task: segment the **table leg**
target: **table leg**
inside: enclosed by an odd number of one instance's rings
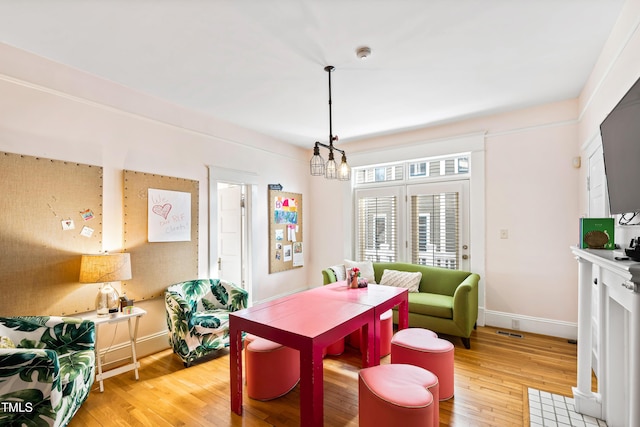
[[[99,325],[95,325],[95,354],[97,366],[97,378],[99,381],[99,386],[100,392],[104,392],[103,377],[102,363],[100,355],[100,350],[98,346],[98,341],[99,343],[98,337]]]
[[[133,329],[131,322],[133,318],[128,318],[128,325],[130,341],[131,348],[132,354],[132,361],[134,369],[135,377],[136,380],[139,380],[139,371],[138,373],[139,364],[137,360],[136,345],[138,330],[139,316],[135,316],[135,323]]]
[[[371,319],[363,326],[362,333],[362,339],[361,348],[367,350],[362,352],[362,368],[378,365],[380,360],[379,353],[379,346],[376,346],[376,339],[379,339],[379,330],[377,337],[375,334],[376,323],[378,328],[380,328],[380,321],[379,317],[374,310],[373,319]]]
[[[300,425],[304,427],[323,426],[323,367],[322,348],[312,343],[311,346],[306,347],[300,351]]]
[[[374,346],[373,347],[374,350],[373,355],[373,361],[380,359],[380,344],[381,328],[380,315],[377,311],[374,315],[373,339]]]
[[[408,302],[407,300],[403,300],[399,305],[399,311],[398,309],[399,318],[399,322],[398,327],[400,330],[408,328]]]
[[[242,383],[242,337],[241,335],[242,331],[230,325],[230,348],[229,352],[230,368],[230,383],[231,405],[232,411],[239,415],[242,415]]]

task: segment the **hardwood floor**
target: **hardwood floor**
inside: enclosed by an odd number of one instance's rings
[[[187,369],[169,349],[141,359],[140,381],[135,381],[132,371],[105,380],[105,392],[100,393],[96,382],[87,400],[70,423],[69,427],[113,426],[299,426],[299,386],[284,397],[267,402],[255,401],[244,395],[243,417],[238,416],[230,411],[229,398],[229,358],[226,350]],[[440,403],[441,426],[524,426],[528,410],[526,399],[527,386],[571,397],[571,388],[576,382],[576,346],[563,339],[524,333],[524,339],[497,334],[495,328],[480,327],[472,334],[470,351],[464,348],[459,338],[450,337],[455,346],[455,398]],[[324,360],[324,413],[326,426],[358,426],[358,371],[361,358],[356,350],[348,347],[344,355],[337,357],[329,357]],[[388,355],[380,363],[390,363]]]

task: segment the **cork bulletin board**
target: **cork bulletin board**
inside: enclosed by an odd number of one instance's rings
[[[0,230],[0,290],[3,300],[0,312],[1,316],[34,315],[69,315],[94,309],[98,285],[79,284],[79,274],[81,254],[98,254],[102,248],[102,179],[103,171],[101,167],[16,154],[0,152],[0,210],[3,220]]]
[[[279,191],[270,189],[268,193],[269,201],[269,274],[284,271],[303,266],[304,250],[303,241],[303,227],[302,194]]]
[[[130,299],[141,300],[163,297],[166,288],[175,283],[198,278],[198,237],[199,181],[124,170],[124,238],[125,250],[131,254],[132,278],[121,288]]]

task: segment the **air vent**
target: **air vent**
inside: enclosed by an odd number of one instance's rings
[[[514,338],[519,338],[521,339],[525,337],[523,335],[519,333],[515,333],[506,331],[497,330],[496,332],[497,334]]]

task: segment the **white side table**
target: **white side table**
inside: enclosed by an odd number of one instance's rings
[[[133,370],[135,371],[135,377],[137,381],[139,378],[138,370],[140,365],[137,360],[136,351],[136,344],[138,329],[138,325],[140,317],[146,314],[146,310],[134,306],[130,313],[124,313],[120,312],[104,316],[98,316],[95,312],[87,316],[82,316],[82,320],[89,320],[95,323],[95,331],[96,345],[95,350],[97,365],[97,370],[96,379],[100,385],[100,392],[104,392],[103,380],[116,375]],[[131,363],[126,365],[103,372],[102,367],[102,363],[98,346],[98,333],[100,325],[121,322],[127,320],[128,324],[131,352]]]

